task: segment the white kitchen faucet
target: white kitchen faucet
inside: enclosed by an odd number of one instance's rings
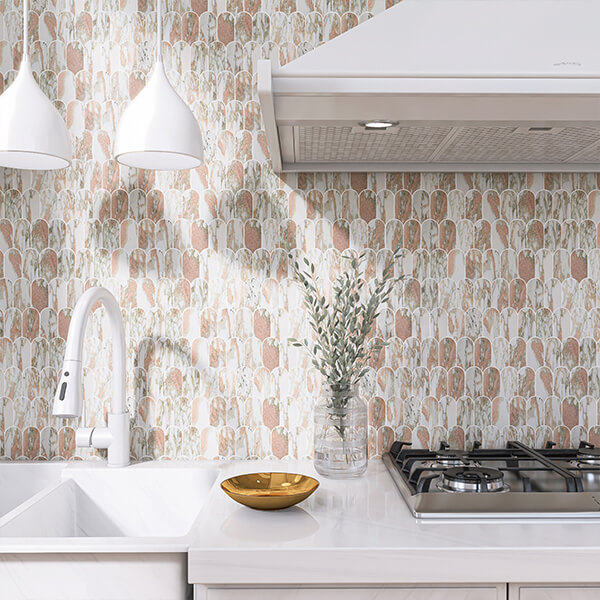
[[[84,333],[88,317],[92,307],[98,301],[102,303],[107,313],[113,349],[112,372],[112,388],[111,411],[108,415],[107,427],[86,427],[84,422],[76,431],[76,447],[108,448],[108,466],[126,466],[129,462],[129,449],[130,443],[129,416],[127,412],[125,400],[125,333],[120,308],[114,296],[106,288],[95,287],[86,291],[78,301],[72,314],[67,340],[63,368],[53,406],[53,416],[68,418],[82,417],[83,408],[82,361]]]

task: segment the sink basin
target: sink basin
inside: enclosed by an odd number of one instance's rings
[[[0,527],[0,537],[71,538],[101,537],[124,538],[176,538],[185,536],[192,528],[204,501],[217,477],[217,470],[192,463],[183,466],[155,463],[145,463],[117,469],[111,469],[104,466],[75,466],[65,469],[62,474],[62,481],[35,500],[26,504],[21,511]]]
[[[187,552],[193,528],[219,472],[216,464],[211,462],[164,461],[136,464],[121,468],[108,468],[105,463],[80,461],[61,465],[39,464],[0,464],[0,499],[4,510],[11,510],[0,521],[0,598],[36,600],[129,600],[134,597],[149,600],[179,600],[192,596],[187,579]]]
[[[0,518],[5,515],[42,490],[57,483],[61,480],[61,474],[66,466],[66,462],[0,462]]]

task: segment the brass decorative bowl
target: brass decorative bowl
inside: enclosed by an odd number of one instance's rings
[[[311,477],[295,473],[267,472],[265,473],[250,473],[229,478],[221,483],[221,487],[227,495],[239,503],[254,509],[265,510],[276,510],[290,507],[306,499],[316,490],[319,485],[318,481]]]

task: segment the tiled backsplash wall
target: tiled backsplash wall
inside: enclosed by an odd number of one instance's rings
[[[371,407],[371,455],[377,455],[395,436],[428,446],[445,439],[460,447],[477,439],[497,447],[511,437],[539,445],[550,438],[565,446],[586,438],[600,444],[598,405],[600,394],[600,190],[597,176],[541,175],[300,174],[277,177],[271,172],[255,87],[254,60],[271,53],[286,61],[357,24],[384,7],[362,0],[318,2],[287,0],[169,0],[165,23],[165,60],[171,80],[199,117],[206,139],[206,164],[194,172],[154,173],[120,168],[110,156],[118,116],[141,87],[152,64],[155,7],[144,0],[33,0],[30,32],[34,67],[45,89],[63,111],[74,140],[74,167],[53,174],[0,171],[0,456],[30,458],[85,455],[74,447],[73,423],[52,418],[50,409],[72,308],[86,286],[102,284],[113,291],[122,305],[128,336],[128,394],[133,426],[132,454],[136,457],[202,457],[305,456],[311,454],[312,406],[319,380],[302,353],[288,347],[287,338],[305,330],[300,293],[290,278],[288,251],[303,250],[318,262],[325,278],[338,274],[340,250],[370,248],[370,275],[399,243],[404,249],[398,268],[409,275],[380,319],[377,334],[391,342],[362,387]],[[89,420],[100,422],[110,398],[110,345],[102,333],[100,311],[89,321],[86,348],[86,392]],[[20,1],[0,0],[0,90],[12,81],[21,59]]]

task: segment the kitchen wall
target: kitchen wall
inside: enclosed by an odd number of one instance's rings
[[[303,174],[278,177],[271,171],[256,93],[255,59],[271,54],[286,62],[384,9],[383,3],[369,1],[169,0],[165,23],[165,60],[172,83],[192,107],[206,136],[206,164],[193,172],[155,173],[120,168],[110,155],[118,116],[142,87],[153,61],[154,5],[145,1],[33,0],[30,31],[34,66],[44,89],[64,114],[73,138],[75,160],[71,168],[55,173],[0,172],[0,454],[14,459],[85,456],[74,447],[73,422],[52,418],[50,409],[73,305],[87,286],[104,285],[115,293],[123,309],[128,337],[128,399],[133,421],[132,453],[136,457],[301,457],[311,454],[312,407],[319,381],[303,353],[288,346],[287,338],[307,331],[299,291],[290,276],[288,252],[305,251],[318,262],[323,278],[333,278],[340,270],[340,251],[369,248],[369,277],[385,262],[391,248],[403,245],[397,271],[408,274],[379,320],[376,333],[390,343],[365,380],[362,391],[370,406],[372,456],[381,453],[395,437],[425,446],[446,440],[460,448],[476,439],[497,447],[513,437],[536,445],[551,439],[564,446],[586,438],[599,444],[600,234],[600,181],[593,175],[487,174]],[[85,385],[89,421],[101,423],[110,395],[110,347],[98,310],[87,326]],[[0,0],[0,90],[12,81],[21,58],[20,1]]]

